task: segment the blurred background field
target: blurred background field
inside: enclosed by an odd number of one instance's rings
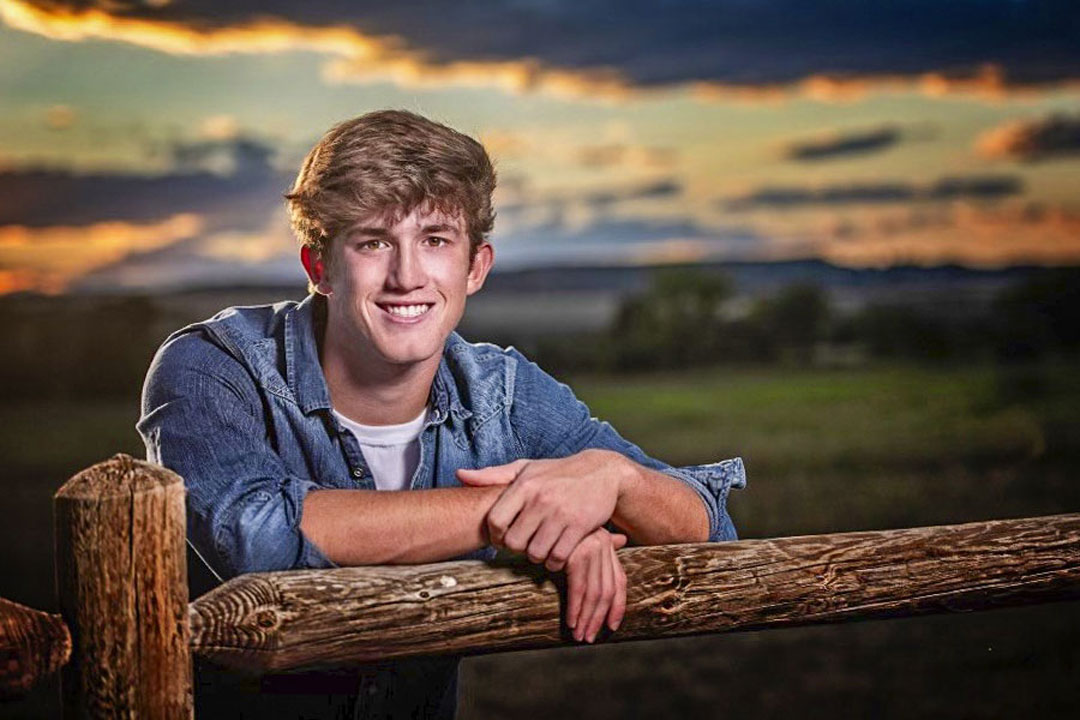
[[[679,371],[562,374],[593,411],[653,455],[675,464],[697,464],[739,454],[747,464],[749,487],[732,493],[728,506],[742,538],[914,526],[1076,511],[1080,506],[1080,413],[1080,378],[1069,360],[1052,357],[1008,365],[987,360],[957,364],[870,361],[842,368],[806,364],[718,365]],[[463,664],[462,709],[466,718],[559,716],[584,712],[600,717],[691,715],[769,717],[797,708],[810,717],[865,715],[997,717],[1038,713],[1065,718],[1079,709],[1075,688],[1080,666],[1080,607],[1074,602],[974,614],[892,621],[474,658]],[[133,428],[137,415],[137,396],[51,399],[46,402],[13,401],[0,406],[0,451],[6,463],[3,489],[9,519],[0,525],[0,543],[7,549],[0,562],[0,596],[55,611],[52,581],[51,493],[73,472],[115,452],[143,453]],[[4,708],[23,718],[56,706],[48,684],[25,701]]]

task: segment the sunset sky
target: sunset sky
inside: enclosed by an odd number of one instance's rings
[[[499,170],[496,268],[574,263],[615,264],[730,259],[822,258],[842,265],[1078,263],[1080,255],[1080,2],[1008,0],[707,0],[672,2],[557,0],[426,2],[224,2],[168,0],[77,2],[0,0],[0,290],[168,289],[187,285],[298,281],[303,277],[280,200],[309,146],[332,124],[370,110],[389,107],[412,109],[481,138]]]

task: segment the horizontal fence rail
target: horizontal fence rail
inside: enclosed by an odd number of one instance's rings
[[[246,574],[189,603],[187,596],[183,481],[169,470],[121,454],[74,475],[56,494],[57,581],[63,619],[0,599],[0,698],[17,694],[63,665],[64,717],[192,718],[191,658],[194,653],[235,669],[257,673],[343,665],[432,654],[463,654],[551,647],[575,642],[562,619],[563,576],[526,563],[455,562],[412,566],[367,567]],[[618,552],[628,578],[626,617],[612,641],[654,639],[687,635],[957,611],[1080,598],[1080,513],[898,530],[855,532],[722,543],[629,548]]]
[[[71,637],[67,626],[59,615],[43,612],[0,598],[0,699],[14,698],[28,691],[37,681],[58,671],[69,659],[72,647]]]
[[[1080,597],[1080,514],[909,529],[844,533],[712,544],[676,545],[624,549],[618,553],[627,575],[627,609],[624,622],[610,640],[631,640],[987,608]],[[559,583],[537,566],[492,566],[477,560],[416,566],[351,568],[249,574],[234,579],[190,604],[193,652],[234,668],[275,671],[443,653],[471,653],[552,647],[573,642],[561,616]]]

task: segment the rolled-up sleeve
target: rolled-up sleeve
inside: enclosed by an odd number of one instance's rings
[[[727,498],[731,489],[746,487],[746,475],[742,459],[737,457],[709,464],[675,467],[649,456],[636,445],[622,437],[611,424],[593,417],[588,407],[577,398],[569,386],[556,380],[513,348],[507,351],[517,362],[511,420],[523,453],[532,458],[564,457],[588,448],[613,450],[646,467],[668,475],[686,484],[701,498],[709,517],[709,541],[735,540],[738,536],[727,510]]]
[[[739,489],[745,487],[746,483],[745,469],[741,458],[737,457],[708,464],[676,467],[656,468],[660,471],[684,482],[694,489],[702,499],[708,513],[710,528],[709,541],[726,541],[738,539],[737,533],[726,507],[728,495],[731,489]]]
[[[272,447],[262,404],[252,378],[234,358],[196,332],[176,336],[160,348],[152,363],[143,389],[142,415],[136,427],[144,442],[148,460],[168,467],[183,477],[187,494],[188,541],[222,579],[248,572],[334,566],[300,531],[301,510],[307,493],[319,486],[310,479],[291,474]]]

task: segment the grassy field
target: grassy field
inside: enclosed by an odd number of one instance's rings
[[[731,496],[729,508],[742,538],[946,523],[1080,510],[1080,377],[1064,364],[1004,371],[991,367],[929,369],[908,367],[791,371],[716,370],[673,376],[571,378],[571,385],[595,413],[651,454],[674,464],[697,464],[740,454],[746,462],[749,485]],[[965,615],[880,622],[474,658],[463,664],[462,713],[465,718],[544,717],[586,713],[595,717],[742,716],[756,718],[798,713],[801,717],[1024,716],[1073,717],[1080,708],[1074,688],[1080,679],[1080,602]],[[117,452],[143,453],[133,427],[137,413],[135,397],[128,402],[0,406],[3,497],[9,520],[0,525],[0,596],[52,609],[51,494],[74,471]],[[32,717],[49,704],[40,697],[0,709],[3,716]]]
[[[715,371],[686,377],[576,378],[570,382],[597,416],[607,420],[649,453],[673,464],[697,464],[740,454],[746,462],[748,489],[731,494],[731,512],[743,538],[918,525],[1058,512],[1080,507],[1080,486],[1070,478],[1080,459],[1080,377],[1064,366],[1002,370],[987,366],[963,369],[891,367],[846,371]]]

